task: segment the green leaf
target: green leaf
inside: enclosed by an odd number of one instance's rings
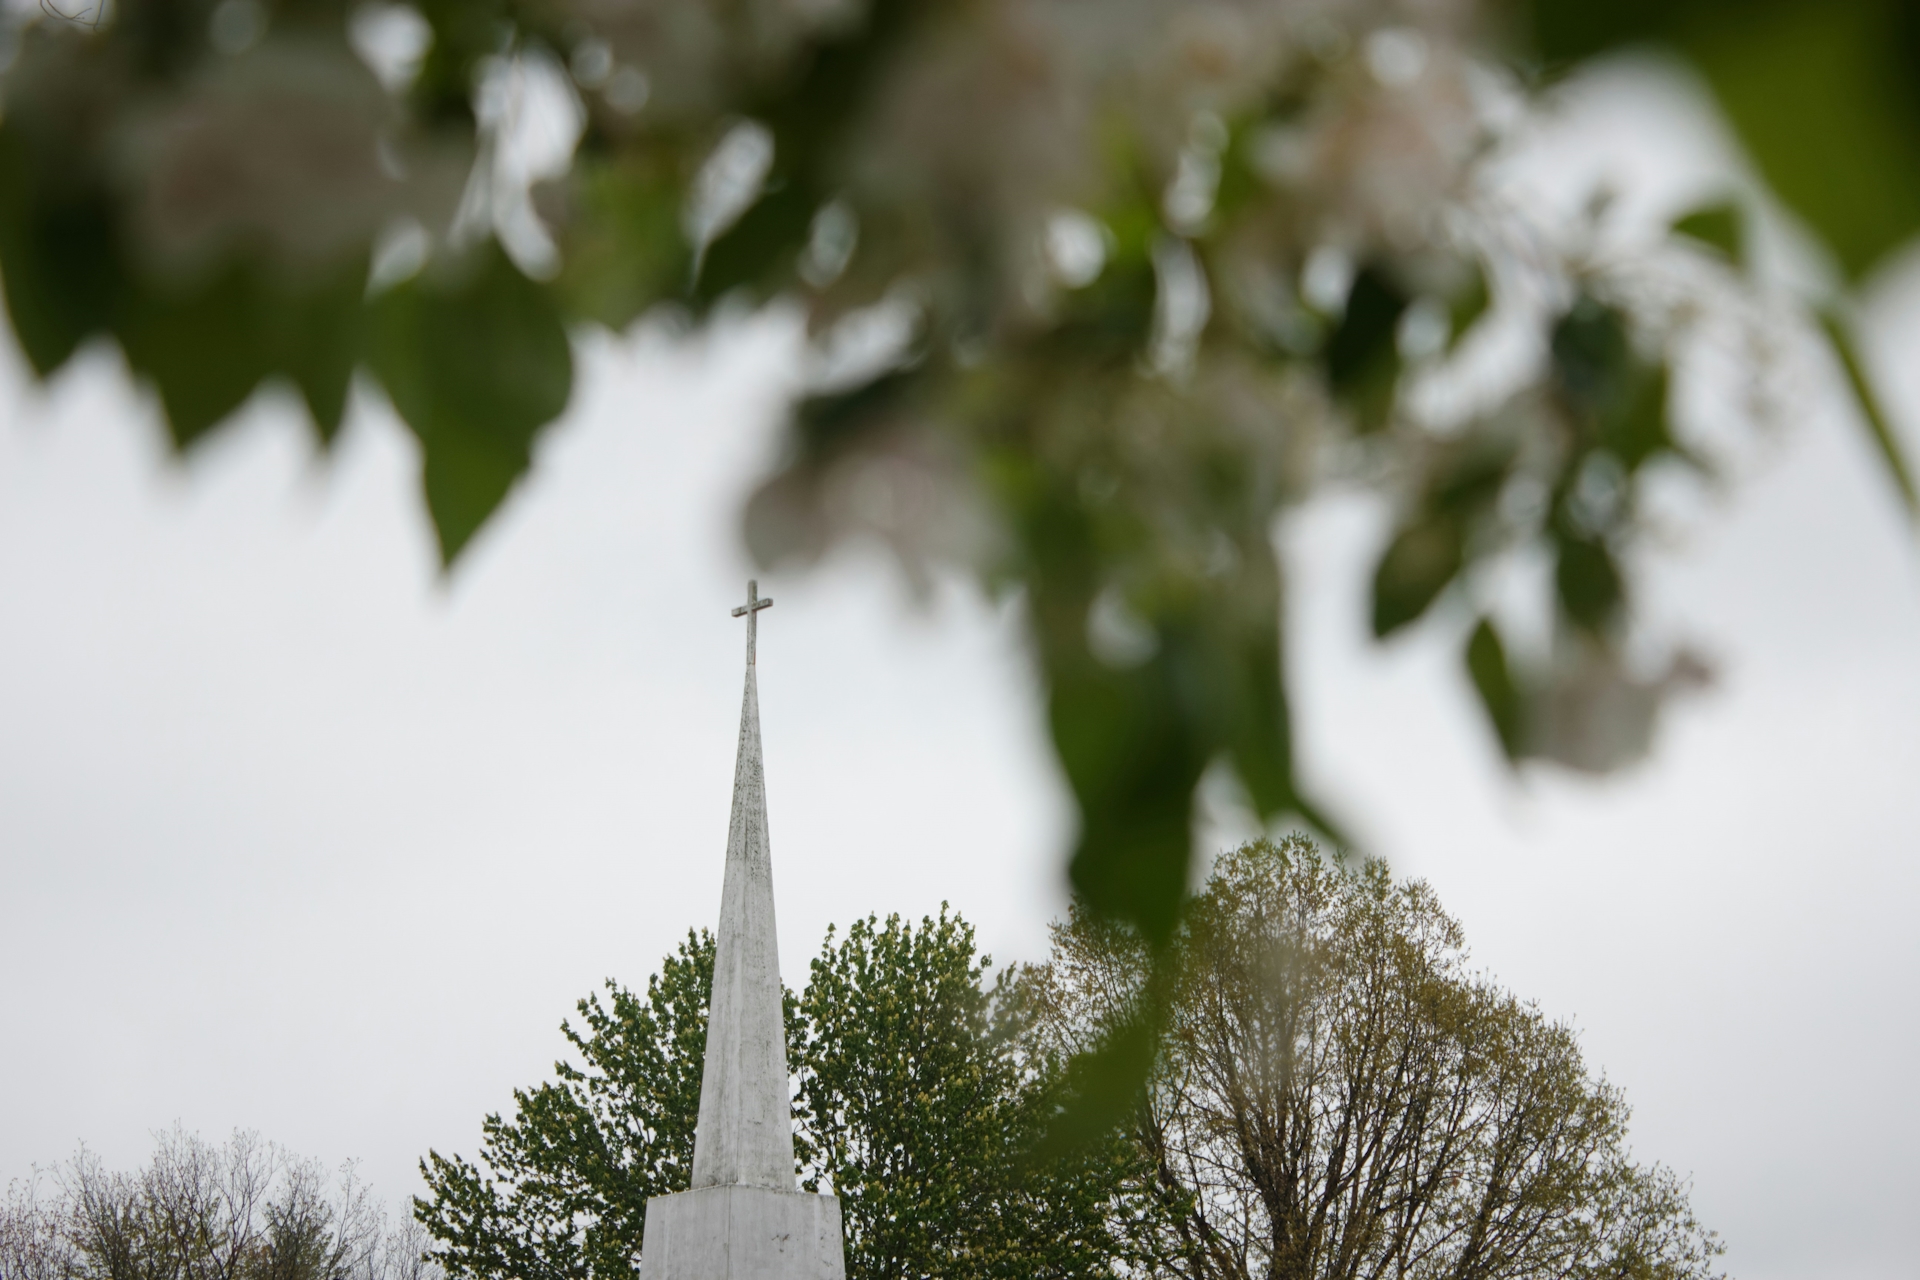
[[[488,242],[462,261],[415,277],[382,296],[376,307],[372,363],[398,411],[419,439],[424,453],[423,484],[445,563],[449,566],[530,465],[532,445],[539,432],[563,411],[570,395],[572,367],[567,335],[547,290],[521,273],[495,242]]]
[[[697,303],[707,304],[742,286],[765,293],[786,284],[810,235],[813,218],[837,185],[848,133],[875,87],[894,67],[899,47],[934,10],[913,0],[875,0],[866,7],[864,21],[838,25],[812,51],[798,80],[782,84],[742,113],[765,124],[773,135],[774,158],[761,196],[706,249],[693,292]]]
[[[874,433],[896,424],[910,397],[924,380],[920,369],[892,370],[870,381],[848,389],[807,397],[794,409],[793,426],[808,459],[825,458],[857,444]]]
[[[1158,1051],[1161,1019],[1156,1011],[1143,1007],[1108,1031],[1094,1050],[1078,1055],[1069,1063],[1065,1090],[1067,1102],[1050,1123],[1037,1153],[1043,1160],[1088,1147],[1127,1121],[1142,1100]]]
[[[814,217],[820,203],[809,188],[795,182],[761,197],[709,246],[702,259],[695,294],[703,302],[712,302],[736,288],[751,288],[764,293],[774,291],[792,270],[809,237]]]
[[[1483,617],[1472,633],[1465,654],[1465,663],[1477,693],[1509,761],[1517,761],[1522,755],[1523,703],[1509,668],[1503,644],[1491,621]]]
[[[1599,538],[1563,534],[1557,538],[1556,590],[1568,616],[1585,629],[1596,634],[1604,632],[1617,615],[1623,596],[1623,581],[1610,552]]]
[[[1702,206],[1680,217],[1672,223],[1671,230],[1674,234],[1694,240],[1716,250],[1736,265],[1746,265],[1746,231],[1744,214],[1738,202],[1729,199]]]
[[[291,378],[303,396],[321,444],[330,443],[341,426],[354,370],[364,351],[368,313],[366,294],[368,259],[362,255],[339,269],[320,287],[298,296],[274,300],[273,364]]]
[[[1001,497],[1011,505],[1032,591],[1031,624],[1046,683],[1050,734],[1079,810],[1081,828],[1068,876],[1081,901],[1105,919],[1133,922],[1149,940],[1162,941],[1170,934],[1186,889],[1191,844],[1190,811],[1195,783],[1225,742],[1205,737],[1207,666],[1190,627],[1167,628],[1168,617],[1153,617],[1160,636],[1150,657],[1122,669],[1106,665],[1093,652],[1088,631],[1095,601],[1104,585],[1103,554],[1095,519],[1069,475],[1042,472],[1029,464],[1012,467],[1001,479]]]
[[[1491,295],[1485,272],[1478,263],[1474,263],[1470,279],[1451,299],[1449,305],[1450,332],[1447,345],[1449,350],[1456,348],[1465,335],[1484,314],[1491,304]]]
[[[156,384],[176,448],[188,447],[240,407],[272,370],[271,321],[257,289],[244,271],[229,268],[202,286],[183,293],[154,283],[129,293],[115,327],[131,368]]]
[[[1583,294],[1555,324],[1551,336],[1554,386],[1586,442],[1600,445],[1615,455],[1629,475],[1658,454],[1668,453],[1702,465],[1673,438],[1668,414],[1669,374],[1665,364],[1647,361],[1634,350],[1625,319],[1618,309]]]
[[[1617,0],[1604,4],[1584,3],[1580,0],[1531,0],[1529,26],[1539,52],[1554,63],[1590,57],[1618,46],[1657,39],[1665,34],[1675,11],[1684,8],[1688,0]]]
[[[1050,723],[1055,746],[1079,804],[1082,831],[1069,866],[1069,880],[1077,895],[1103,917],[1135,923],[1149,940],[1162,941],[1170,935],[1186,892],[1190,853],[1192,792],[1207,762],[1182,711],[1168,643],[1151,660],[1129,671],[1110,671],[1091,661],[1050,673]]]
[[[687,192],[667,159],[647,153],[608,157],[598,154],[582,155],[567,181],[568,203],[574,207],[572,216],[559,219],[562,244],[562,270],[555,287],[566,301],[568,313],[621,329],[665,297],[682,295],[691,271],[692,253],[681,227],[681,211]]]
[[[1672,435],[1668,415],[1669,373],[1664,365],[1641,371],[1630,399],[1602,424],[1602,440],[1631,474],[1649,459],[1663,452],[1686,456]]]
[[[1823,328],[1841,364],[1886,470],[1899,491],[1910,516],[1920,516],[1920,490],[1916,489],[1915,479],[1892,423],[1886,415],[1868,377],[1863,363],[1844,322],[1832,310],[1821,314]]]
[[[1158,289],[1149,253],[1137,237],[1121,237],[1119,250],[1096,281],[1070,295],[1062,309],[1061,322],[1047,340],[1046,358],[1095,367],[1102,365],[1130,365],[1149,343]]]
[[[1531,0],[1531,24],[1538,49],[1551,61],[1585,58],[1641,42],[1666,41],[1691,57],[1700,68],[1771,188],[1834,249],[1848,276],[1857,279],[1920,230],[1920,8],[1905,0],[1629,0],[1605,5],[1581,0]]]
[[[1459,520],[1438,512],[1400,530],[1384,552],[1374,574],[1372,625],[1376,638],[1384,638],[1420,617],[1461,569],[1464,558],[1464,534]]]
[[[1411,299],[1379,267],[1369,266],[1360,271],[1351,288],[1344,315],[1329,340],[1324,359],[1332,392],[1352,405],[1360,431],[1366,432],[1385,426],[1389,415],[1400,363],[1397,346],[1397,326]]]
[[[291,379],[306,401],[321,443],[329,442],[342,419],[353,370],[362,352],[367,310],[364,294],[368,259],[362,255],[316,279],[289,281],[276,272],[232,266],[191,289],[149,280],[130,281],[114,327],[132,368],[156,383],[176,446],[186,448],[240,408],[264,378],[280,373]]]
[[[77,185],[59,189],[49,176],[46,158],[33,153],[18,127],[0,126],[0,267],[12,329],[35,372],[44,379],[61,367],[88,336],[108,328],[122,291],[122,266],[110,202],[106,194]]]
[[[1700,64],[1772,189],[1823,236],[1850,277],[1859,279],[1887,253],[1920,231],[1920,101],[1914,82],[1920,74],[1914,7],[1908,0],[1777,0],[1764,4],[1724,2],[1701,10],[1682,36],[1685,46]]]
[[[1254,807],[1263,819],[1301,807],[1294,780],[1290,713],[1281,679],[1277,625],[1269,635],[1247,635],[1219,665],[1218,678],[1230,700],[1232,718],[1225,727],[1234,766]]]
[[[1598,419],[1616,412],[1630,399],[1635,361],[1624,317],[1617,309],[1583,293],[1553,327],[1550,344],[1556,386],[1571,409],[1584,418]]]

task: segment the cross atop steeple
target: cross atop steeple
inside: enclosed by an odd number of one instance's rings
[[[757,580],[750,580],[747,604],[732,609],[732,616],[737,617],[745,616],[748,620],[747,643],[747,661],[750,666],[755,664],[755,651],[757,628],[757,612],[771,606],[775,602],[770,598],[758,598],[757,593]]]

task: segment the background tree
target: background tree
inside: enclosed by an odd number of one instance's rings
[[[68,1280],[79,1268],[58,1210],[42,1198],[42,1183],[37,1175],[27,1182],[10,1182],[4,1202],[0,1202],[0,1280]]]
[[[42,1200],[38,1183],[10,1188],[4,1216],[0,1216],[0,1275],[6,1280],[432,1280],[439,1272],[425,1258],[425,1234],[409,1219],[394,1230],[348,1164],[332,1179],[317,1162],[303,1160],[244,1131],[219,1147],[178,1129],[161,1135],[152,1162],[133,1174],[113,1173],[84,1148],[55,1178],[56,1193]]]
[[[1161,1262],[1168,1273],[1200,1280],[1440,1277],[1468,1280],[1551,1277],[1707,1277],[1720,1246],[1694,1222],[1683,1186],[1664,1168],[1635,1165],[1626,1147],[1627,1108],[1619,1090],[1586,1074],[1573,1032],[1469,969],[1461,931],[1422,882],[1395,882],[1381,862],[1345,867],[1297,836],[1278,846],[1261,840],[1222,857],[1178,933],[1160,1052],[1130,1132],[1148,1170]],[[1047,976],[1053,1035],[1088,1040],[1129,1017],[1156,970],[1138,936],[1080,913],[1057,933]]]
[[[417,1217],[437,1243],[437,1257],[450,1275],[478,1280],[605,1280],[638,1275],[647,1198],[687,1189],[690,1181],[714,958],[714,937],[705,930],[689,935],[649,979],[644,999],[609,980],[605,1004],[597,994],[578,1002],[583,1028],[563,1022],[561,1030],[581,1063],[556,1062],[556,1080],[516,1093],[513,1120],[492,1113],[483,1122],[481,1166],[431,1151],[421,1165],[430,1196],[415,1201]]]
[[[1117,1192],[1132,1151],[1117,1139],[1042,1159],[1034,1158],[1062,1086],[1062,1062],[1032,1045],[1030,1006],[1013,971],[988,986],[989,959],[976,954],[972,928],[944,910],[917,929],[897,918],[857,920],[837,946],[831,930],[800,1003],[808,1038],[799,1079],[801,1127],[814,1153],[807,1185],[830,1189],[842,1199],[850,1277],[1098,1277],[1137,1257],[1143,1202]]]
[[[1032,1005],[1013,978],[989,986],[968,925],[945,912],[916,928],[895,918],[858,921],[842,939],[830,933],[801,998],[788,1000],[789,1064],[796,1074],[797,1173],[804,1186],[841,1196],[850,1280],[916,1277],[1098,1277],[1133,1255],[1144,1202],[1119,1189],[1131,1150],[1117,1139],[1036,1163],[1025,1158],[1051,1113],[1060,1076],[1059,1060],[1025,1046]],[[629,1279],[639,1272],[646,1197],[688,1188],[712,961],[712,937],[694,934],[650,981],[645,1002],[609,982],[610,1013],[595,998],[581,1003],[585,1029],[563,1028],[583,1063],[558,1065],[558,1081],[517,1093],[514,1118],[487,1117],[481,1167],[433,1153],[423,1164],[431,1194],[415,1204],[449,1274],[462,1280]]]

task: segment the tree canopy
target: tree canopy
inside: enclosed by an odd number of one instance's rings
[[[947,912],[918,926],[870,917],[827,937],[802,995],[787,1002],[800,1185],[841,1197],[849,1278],[1177,1276],[1187,1280],[1543,1280],[1712,1280],[1720,1243],[1694,1220],[1685,1185],[1670,1170],[1633,1159],[1622,1092],[1587,1071],[1573,1032],[1471,968],[1461,929],[1422,882],[1395,881],[1381,862],[1346,865],[1299,837],[1224,854],[1161,954],[1136,930],[1080,910],[1056,929],[1048,962],[990,974],[965,923]],[[585,1027],[564,1029],[580,1063],[559,1063],[556,1081],[516,1093],[513,1119],[486,1118],[480,1163],[430,1154],[418,1214],[454,1280],[630,1280],[640,1269],[646,1197],[687,1188],[713,942],[702,933],[683,942],[639,997],[616,985],[579,1005]],[[1086,1069],[1099,1045],[1145,1030],[1147,1087],[1120,1097],[1118,1126],[1063,1133],[1058,1122],[1079,1091],[1110,1083]]]
[[[850,1280],[904,1277],[1094,1277],[1110,1274],[1131,1255],[1138,1210],[1122,1182],[1132,1151],[1117,1138],[1033,1160],[1063,1076],[1060,1062],[1027,1042],[1031,1007],[1010,978],[989,984],[969,926],[945,911],[915,927],[896,918],[858,920],[843,937],[829,933],[803,995],[788,998],[789,1061],[795,1073],[796,1176],[806,1188],[840,1196]],[[629,1280],[639,1272],[647,1197],[688,1189],[713,958],[713,937],[689,936],[651,979],[644,998],[609,981],[605,1003],[596,995],[579,1003],[583,1027],[562,1026],[580,1062],[556,1064],[557,1080],[515,1094],[515,1115],[486,1117],[479,1164],[431,1152],[422,1165],[430,1193],[415,1204],[440,1262],[455,1280]]]
[[[1604,772],[1644,753],[1661,699],[1700,674],[1676,636],[1650,634],[1634,599],[1651,476],[1712,476],[1715,454],[1673,390],[1701,350],[1730,351],[1767,417],[1771,376],[1830,347],[1908,507],[1916,489],[1852,339],[1852,288],[1920,225],[1920,20],[1903,0],[1138,0],[1093,6],[1070,0],[417,0],[122,0],[9,20],[0,105],[0,270],[15,338],[42,377],[103,336],[157,392],[174,442],[189,448],[271,379],[298,389],[323,447],[338,431],[355,377],[384,392],[421,446],[423,498],[450,563],[505,499],[572,393],[571,331],[669,308],[705,324],[728,304],[804,310],[824,372],[791,407],[786,453],[745,511],[745,536],[764,564],[807,563],[856,532],[886,538],[910,567],[956,564],[999,594],[1022,593],[1055,751],[1080,809],[1071,880],[1089,907],[1167,940],[1187,882],[1195,785],[1217,763],[1230,769],[1261,816],[1337,826],[1299,789],[1286,686],[1276,516],[1331,484],[1382,494],[1398,515],[1372,579],[1373,631],[1386,638],[1438,613],[1459,625],[1461,665],[1505,754]],[[1542,226],[1493,176],[1545,87],[1582,60],[1652,43],[1680,52],[1705,78],[1776,195],[1823,240],[1838,269],[1798,295],[1755,284],[1742,248],[1760,193],[1717,199],[1677,220],[1672,238],[1622,253],[1602,247],[1603,201],[1572,225]],[[555,174],[530,167],[514,104],[533,96],[578,134]],[[1475,365],[1476,332],[1504,324],[1538,357],[1496,379]],[[1542,640],[1495,606],[1492,568],[1546,565],[1521,576]]]
[[[39,1181],[11,1185],[0,1209],[0,1280],[439,1280],[424,1253],[425,1237],[410,1219],[393,1228],[349,1163],[333,1178],[316,1162],[299,1158],[249,1132],[238,1132],[220,1146],[178,1128],[159,1135],[153,1160],[133,1173],[113,1172],[85,1148],[55,1174],[45,1195]]]
[[[1684,1185],[1665,1168],[1636,1164],[1626,1146],[1627,1105],[1618,1089],[1588,1075],[1572,1031],[1470,969],[1461,929],[1422,882],[1396,882],[1379,861],[1347,867],[1297,837],[1279,845],[1260,840],[1223,856],[1177,932],[1171,991],[1155,1008],[1162,1021],[1150,1083],[1126,1130],[1150,1176],[1155,1247],[1163,1273],[1198,1280],[1444,1277],[1460,1280],[1627,1277],[1706,1280],[1721,1246],[1694,1221]],[[1043,972],[1051,1033],[1072,1043],[1098,1038],[1135,1017],[1146,984],[1165,980],[1136,934],[1081,913],[1056,931],[1053,959]]]
[[[580,1029],[563,1022],[561,1031],[580,1059],[556,1063],[556,1080],[515,1092],[514,1118],[488,1115],[482,1125],[482,1166],[431,1151],[421,1164],[431,1197],[416,1204],[448,1275],[473,1280],[604,1280],[638,1274],[647,1198],[686,1189],[690,1182],[713,965],[713,938],[706,932],[689,936],[649,979],[644,998],[609,981],[604,1004],[598,994],[579,1001]]]

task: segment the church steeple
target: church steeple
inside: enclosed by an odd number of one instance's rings
[[[840,1204],[835,1197],[797,1191],[762,759],[756,676],[757,613],[773,602],[757,597],[757,584],[750,581],[747,604],[733,612],[748,619],[747,664],[692,1176],[690,1190],[648,1199],[645,1217],[640,1280],[846,1280]]]
[[[748,618],[747,661],[692,1180],[692,1187],[743,1185],[792,1191],[795,1187],[792,1129],[756,682],[757,613],[773,603],[757,596],[757,583],[750,582],[748,603],[733,613]]]

